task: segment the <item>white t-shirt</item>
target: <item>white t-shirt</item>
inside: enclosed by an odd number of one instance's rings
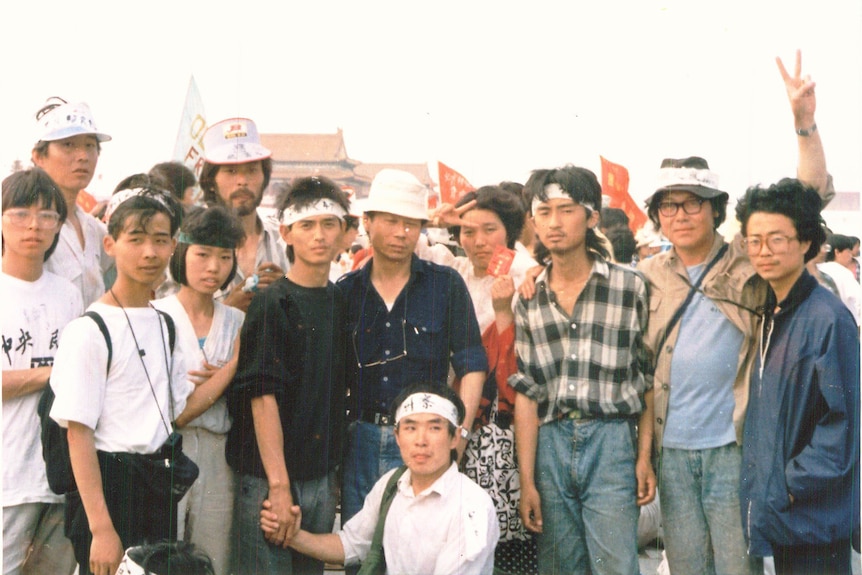
[[[466,284],[474,306],[479,326],[480,333],[484,334],[486,330],[495,320],[495,315],[491,293],[491,287],[495,280],[495,276],[487,275],[478,278],[474,272],[474,267],[468,257],[455,257],[449,265],[459,273]],[[538,265],[535,260],[521,252],[516,251],[509,273],[517,290],[523,282],[527,271],[534,266]],[[512,309],[517,302],[517,291],[512,299]]]
[[[389,509],[384,530],[383,545],[388,573],[408,575],[467,575],[492,574],[494,564],[494,552],[499,536],[499,526],[494,505],[490,497],[481,487],[459,472],[456,464],[452,463],[447,471],[431,486],[417,495],[413,493],[409,469],[398,479],[398,490]],[[378,520],[380,505],[385,488],[394,469],[379,479],[365,500],[362,510],[347,522],[339,533],[345,553],[345,564],[354,564],[367,556]]]
[[[186,359],[189,354],[184,348],[183,339],[177,336],[174,352],[170,355],[167,325],[154,308],[125,308],[132,330],[121,308],[97,302],[87,308],[101,315],[108,329],[112,343],[112,360],[110,370],[106,377],[108,355],[105,340],[96,323],[90,317],[82,317],[71,322],[63,333],[55,360],[52,382],[56,397],[50,416],[65,428],[70,420],[80,423],[94,430],[95,449],[109,452],[154,453],[167,439],[173,417],[169,407],[168,368],[170,364],[174,404],[173,416],[181,413],[193,388],[187,377]]]
[[[245,315],[242,311],[215,301],[212,324],[206,337],[203,349],[201,349],[192,324],[183,306],[175,295],[152,301],[154,307],[170,314],[176,321],[177,338],[183,340],[183,350],[190,350],[186,362],[190,371],[200,369],[206,360],[212,365],[222,366],[233,357],[235,341],[241,329]],[[215,433],[225,434],[230,430],[231,422],[227,409],[225,397],[221,396],[209,409],[187,425],[187,427],[200,427]]]
[[[85,212],[76,204],[75,212],[82,228],[85,244],[82,248],[76,232],[69,220],[65,221],[61,228],[58,243],[55,250],[45,264],[45,269],[70,281],[80,290],[85,308],[105,294],[103,274],[112,266],[112,260],[103,250],[103,239],[107,232],[106,226],[100,221]]]
[[[24,370],[53,364],[61,332],[66,325],[81,314],[83,308],[79,291],[68,281],[48,272],[44,272],[34,283],[0,273],[0,292],[4,297],[2,321],[3,370]],[[3,474],[2,505],[7,506],[36,502],[54,503],[63,501],[63,497],[55,495],[48,486],[40,436],[41,428],[37,408],[41,395],[41,391],[3,401],[2,416]]]
[[[822,263],[817,265],[818,269],[830,276],[834,281],[839,292],[839,297],[845,305],[852,313],[857,324],[860,325],[860,318],[862,318],[862,288],[858,282],[856,282],[854,274],[847,268],[836,261]]]

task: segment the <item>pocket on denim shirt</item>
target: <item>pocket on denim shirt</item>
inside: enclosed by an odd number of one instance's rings
[[[448,361],[448,342],[442,341],[448,334],[444,333],[445,323],[443,318],[431,314],[418,312],[413,314],[408,311],[406,318],[405,333],[408,355],[416,359],[431,360],[436,358],[435,352],[440,353],[438,350],[442,349]]]

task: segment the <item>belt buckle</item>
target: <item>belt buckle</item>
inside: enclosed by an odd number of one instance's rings
[[[379,413],[375,413],[374,420],[374,424],[379,425],[388,426],[392,424],[391,421],[392,417],[388,414],[377,412]]]
[[[576,408],[567,413],[565,416],[566,419],[577,420],[584,419],[584,413],[580,409]]]

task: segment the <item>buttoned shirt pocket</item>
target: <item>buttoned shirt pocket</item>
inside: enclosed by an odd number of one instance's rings
[[[417,309],[407,311],[404,328],[406,345],[408,356],[418,360],[428,361],[449,356],[445,330],[445,323],[443,315],[430,313],[430,310]]]

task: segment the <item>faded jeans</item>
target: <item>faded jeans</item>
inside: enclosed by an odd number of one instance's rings
[[[572,573],[634,575],[638,574],[637,529],[639,512],[636,502],[636,493],[634,419],[602,419],[572,420],[564,419],[542,425],[539,429],[535,475],[541,502],[543,531],[538,538],[538,552],[539,572],[543,574],[568,574]]]
[[[404,464],[394,436],[394,426],[379,426],[375,424],[358,421],[351,424],[348,429],[348,442],[345,458],[342,491],[342,504],[341,517],[342,525],[362,509],[365,498],[377,481],[388,471]]]
[[[234,519],[234,573],[241,575],[303,575],[308,574],[323,575],[324,563],[293,551],[273,545],[266,541],[260,526],[260,510],[269,490],[267,480],[249,475],[236,475],[237,486]],[[302,509],[301,529],[313,533],[331,533],[334,523],[337,499],[336,494],[336,473],[333,469],[328,475],[318,479],[291,482],[291,489],[294,500]]]
[[[699,450],[666,448],[662,450],[659,472],[659,490],[661,501],[666,552],[671,573],[693,573],[707,575],[746,575],[763,573],[762,560],[748,556],[739,511],[739,483],[741,460],[741,448],[734,443],[722,447]]]

